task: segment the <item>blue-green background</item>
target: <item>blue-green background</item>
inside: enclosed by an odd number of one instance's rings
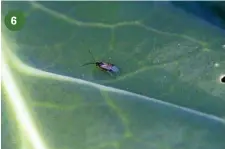
[[[225,36],[225,31],[211,24],[206,21],[176,7],[167,2],[41,2],[37,3],[23,2],[2,2],[2,18],[6,15],[8,11],[16,9],[22,10],[26,16],[26,22],[24,28],[18,32],[12,32],[6,29],[2,21],[2,35],[6,38],[13,53],[26,64],[34,68],[62,75],[85,80],[123,90],[139,94],[215,116],[225,120],[225,86],[219,83],[218,79],[225,69],[225,55],[223,47]],[[225,124],[220,122],[176,108],[152,102],[140,97],[114,92],[105,91],[86,85],[81,85],[75,82],[71,83],[48,78],[28,76],[18,71],[12,65],[15,77],[37,124],[38,130],[49,148],[60,149],[141,149],[153,149],[178,148],[187,149],[225,149]],[[7,104],[7,96],[2,96],[2,141],[4,149],[20,148],[23,136],[16,126],[12,111]],[[93,59],[88,52],[90,48],[96,59],[114,63],[121,69],[121,73],[116,79],[90,66],[80,68],[80,65]],[[220,64],[217,68],[216,63]]]

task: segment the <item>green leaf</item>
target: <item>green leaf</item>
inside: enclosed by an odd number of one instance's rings
[[[6,91],[4,98],[4,111],[8,111],[2,125],[6,130],[3,134],[16,134],[13,139],[9,136],[9,144],[16,140],[16,148],[37,148],[41,149],[37,142],[43,142],[46,149],[134,149],[138,148],[147,149],[153,148],[158,149],[165,148],[202,149],[225,149],[225,99],[225,88],[218,80],[219,76],[225,71],[225,57],[222,46],[224,38],[224,32],[168,4],[161,5],[160,2],[53,2],[3,2],[3,18],[11,9],[22,9],[26,15],[26,22],[24,28],[19,32],[10,32],[3,26],[2,30],[3,64],[3,87]],[[82,64],[91,61],[93,57],[87,52],[90,48],[95,58],[101,61],[108,61],[117,65],[121,70],[120,75],[115,78],[91,66],[81,67]],[[24,119],[27,113],[31,116],[32,127],[37,130],[36,144],[32,141],[35,131],[28,131],[29,120]],[[18,101],[25,103],[24,115],[20,115],[16,108]],[[15,82],[8,84],[6,74],[11,74]],[[21,98],[16,96],[17,91],[21,93]],[[6,122],[15,127],[7,127]],[[16,85],[16,91],[10,86]],[[15,122],[8,120],[15,119]],[[3,135],[6,141],[7,136]],[[5,148],[9,147],[3,144]]]

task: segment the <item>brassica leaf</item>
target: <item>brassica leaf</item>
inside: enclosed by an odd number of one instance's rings
[[[218,78],[224,72],[225,57],[222,46],[224,38],[224,32],[166,3],[162,5],[155,2],[49,2],[4,2],[3,15],[12,9],[22,9],[26,14],[26,24],[20,32],[12,33],[3,27],[3,49],[6,61],[10,66],[18,88],[21,92],[36,123],[38,131],[48,148],[61,149],[134,149],[139,148],[148,149],[152,148],[159,149],[164,148],[203,149],[224,149],[225,145],[225,105],[225,87],[219,83]],[[82,63],[93,61],[88,52],[89,48],[97,60],[115,63],[121,70],[120,75],[115,78],[91,66],[81,67]],[[23,140],[28,140],[22,132],[13,130]],[[23,148],[28,143],[19,143],[18,148]]]

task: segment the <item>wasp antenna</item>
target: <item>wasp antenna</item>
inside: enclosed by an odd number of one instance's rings
[[[89,48],[89,52],[92,57],[94,61],[96,61],[95,58],[90,49]]]
[[[97,64],[94,62],[90,62],[86,63],[80,66],[84,66],[92,64]]]

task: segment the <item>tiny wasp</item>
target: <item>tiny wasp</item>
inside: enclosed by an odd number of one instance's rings
[[[94,56],[90,50],[89,51],[90,55],[92,56],[93,62],[89,62],[82,65],[82,66],[91,65],[89,64],[94,64],[99,68],[104,71],[109,73],[111,76],[116,73],[119,73],[119,68],[117,67],[113,64],[106,62],[96,61],[94,57]]]

